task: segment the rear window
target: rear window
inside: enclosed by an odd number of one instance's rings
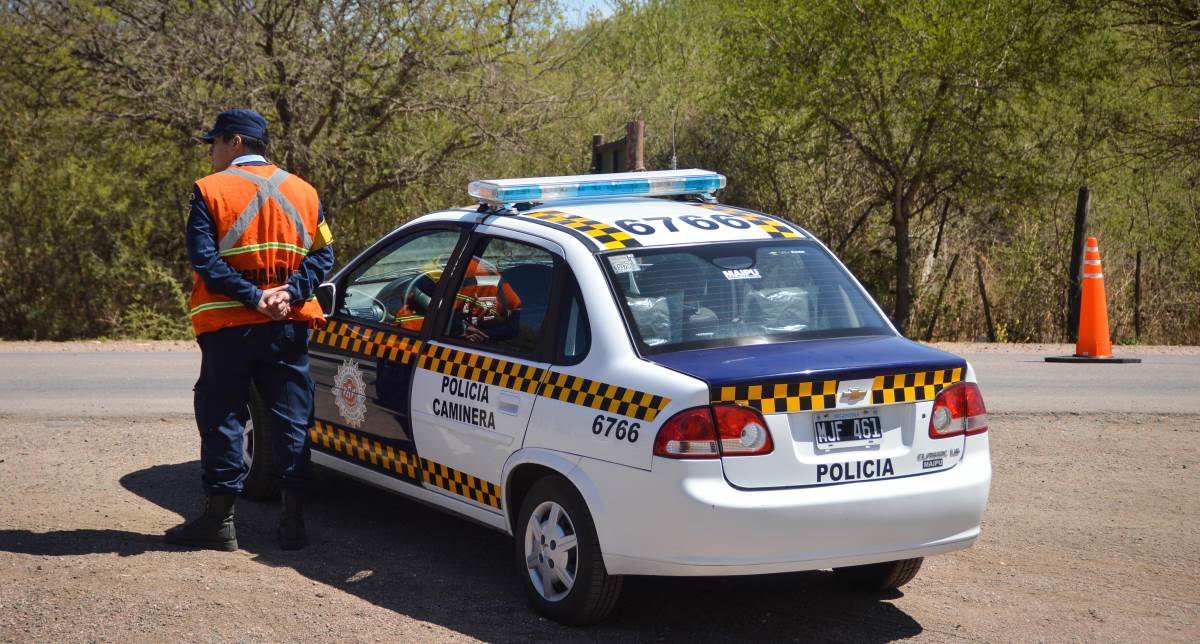
[[[846,271],[819,245],[807,239],[765,242],[729,243],[656,250],[648,249],[604,255],[602,261],[625,309],[625,317],[644,353],[827,337],[894,333]]]

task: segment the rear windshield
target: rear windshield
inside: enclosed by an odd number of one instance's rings
[[[644,353],[827,337],[894,333],[846,271],[819,245],[807,239],[765,242],[729,243],[656,250],[648,249],[604,255],[601,260],[625,308],[625,318]]]

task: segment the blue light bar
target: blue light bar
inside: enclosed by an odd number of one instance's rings
[[[467,192],[472,196],[493,204],[505,204],[535,201],[544,202],[549,200],[613,197],[641,197],[707,193],[726,187],[726,176],[710,171],[694,169],[688,170],[655,171],[512,179],[471,181]]]

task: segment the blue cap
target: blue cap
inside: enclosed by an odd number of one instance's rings
[[[203,135],[201,139],[206,142],[211,142],[219,136],[229,134],[239,134],[262,141],[264,145],[269,143],[267,131],[268,124],[265,118],[257,112],[247,109],[232,109],[220,113],[217,117],[216,122],[212,129]]]

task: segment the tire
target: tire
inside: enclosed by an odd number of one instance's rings
[[[915,558],[902,560],[834,569],[834,573],[847,583],[860,590],[871,592],[880,592],[897,589],[909,582],[916,576],[922,565],[924,558]]]
[[[622,586],[623,577],[607,574],[593,521],[582,497],[568,481],[558,476],[548,476],[535,483],[523,500],[515,530],[515,558],[521,583],[532,606],[538,613],[560,623],[578,625],[600,621],[609,615],[615,606]],[[574,534],[575,546],[560,548],[558,542]],[[570,583],[566,583],[560,571],[567,571]]]
[[[277,499],[280,493],[279,481],[275,478],[271,438],[267,410],[256,388],[251,386],[249,409],[250,414],[243,440],[243,455],[249,462],[249,470],[243,482],[242,497],[255,501],[269,501]]]

